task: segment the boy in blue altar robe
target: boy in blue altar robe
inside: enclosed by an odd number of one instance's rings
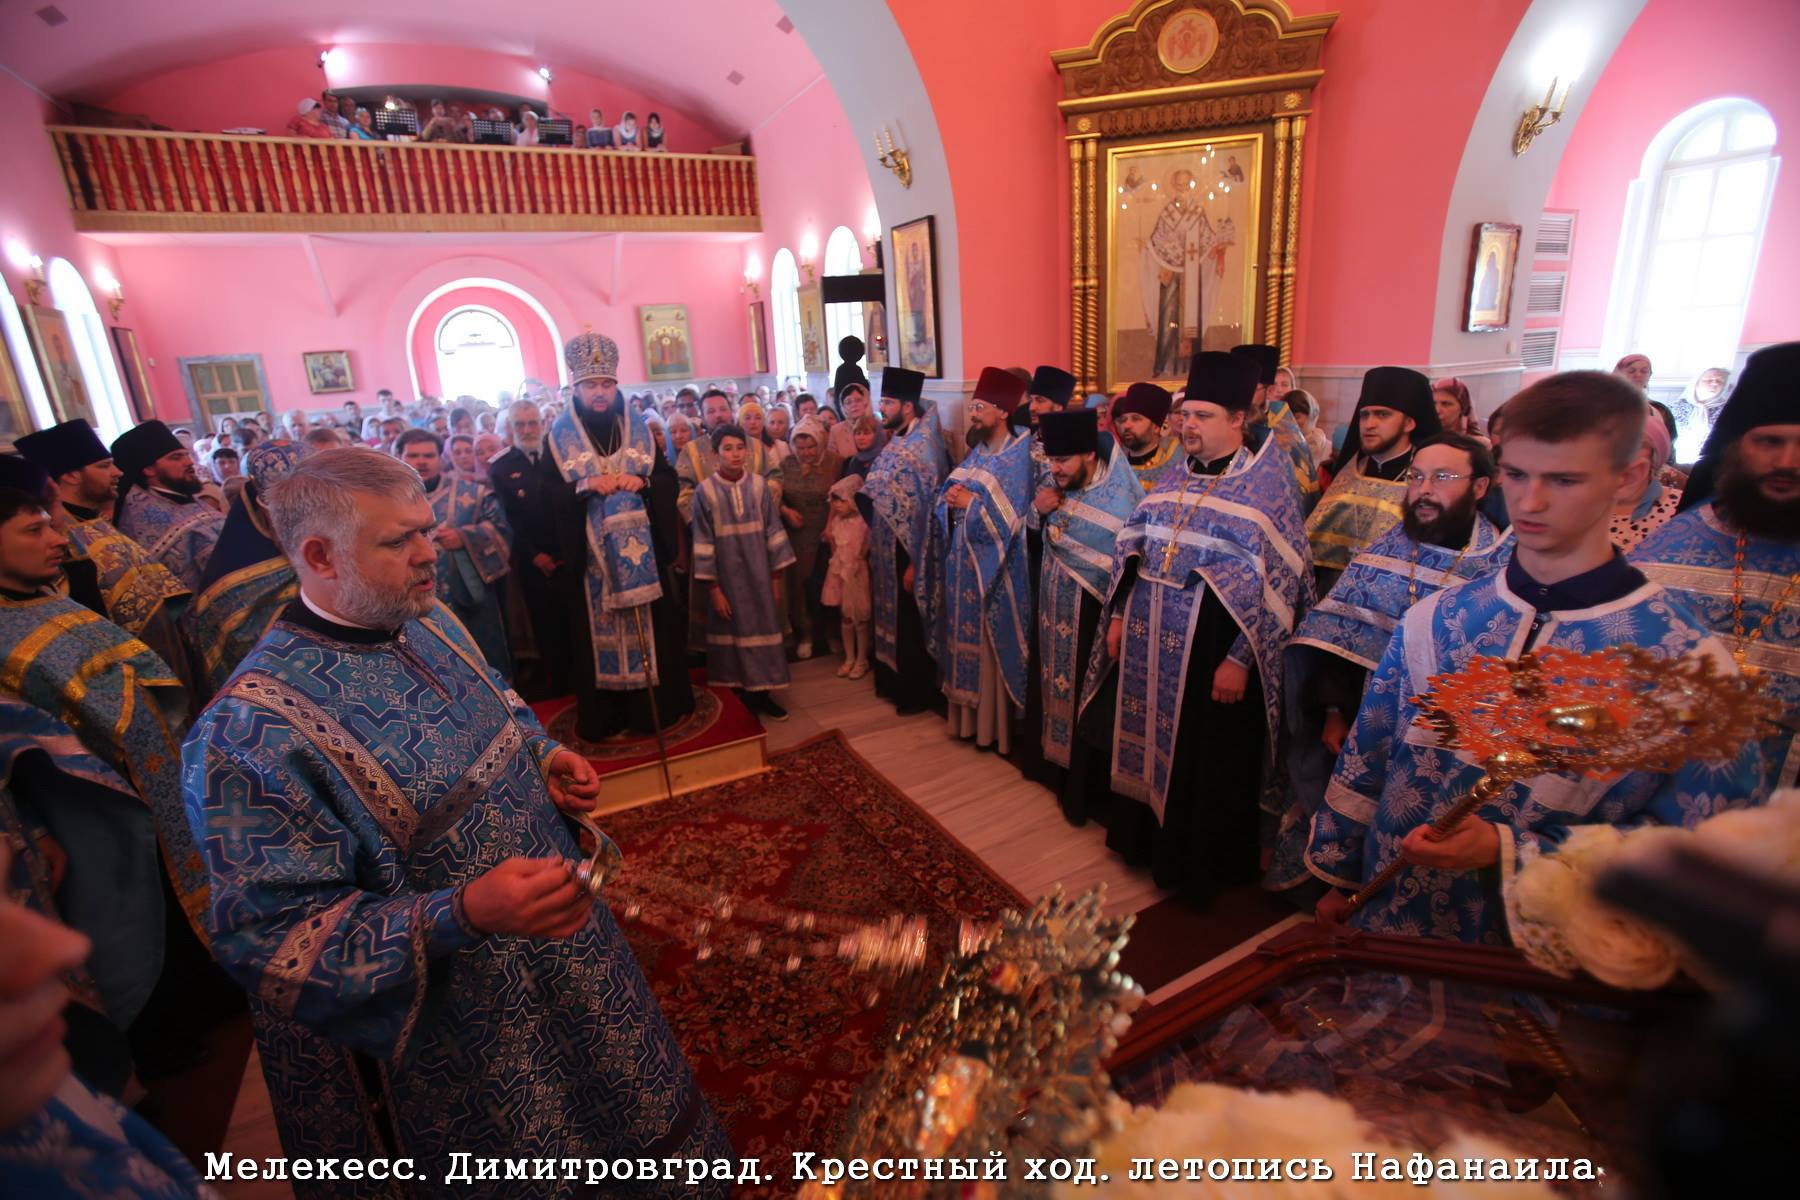
[[[952,736],[1007,754],[1012,748],[1013,727],[1025,703],[1032,605],[1025,521],[1035,490],[1036,472],[1030,431],[1013,432],[1007,420],[1025,395],[1025,382],[1002,368],[983,368],[968,406],[969,452],[944,482],[934,506],[925,557],[934,570],[941,570],[942,602],[937,614],[938,666]]]
[[[1310,609],[1297,628],[1285,655],[1285,760],[1291,797],[1283,815],[1266,884],[1277,890],[1316,882],[1305,867],[1304,854],[1313,813],[1317,810],[1361,703],[1369,672],[1375,669],[1402,617],[1420,599],[1502,567],[1512,551],[1511,541],[1477,511],[1498,471],[1486,445],[1466,435],[1442,433],[1417,449],[1406,478],[1407,498],[1403,520],[1358,555],[1324,598]],[[1296,894],[1296,901],[1310,909],[1318,895]]]
[[[511,570],[509,533],[499,500],[485,482],[445,469],[442,438],[426,430],[410,430],[397,439],[395,456],[418,472],[439,522],[433,534],[439,549],[437,564],[439,595],[475,639],[489,665],[509,681],[513,672],[503,612],[504,576]]]
[[[1108,821],[1108,844],[1132,862],[1148,864],[1158,885],[1201,897],[1258,876],[1265,811],[1271,831],[1279,806],[1273,756],[1280,711],[1281,657],[1288,637],[1311,594],[1311,577],[1292,463],[1277,446],[1253,456],[1243,438],[1257,376],[1253,363],[1227,353],[1195,354],[1181,408],[1186,471],[1166,473],[1126,522],[1117,540],[1109,586],[1105,654],[1118,664],[1118,699],[1113,718],[1112,784],[1123,802]],[[1083,704],[1092,704],[1106,672],[1091,670]]]
[[[949,467],[937,409],[922,402],[923,374],[909,369],[889,367],[882,372],[881,415],[888,439],[868,471],[859,500],[871,529],[871,571],[876,694],[893,702],[901,716],[921,712],[937,703],[938,690],[932,585],[938,576],[926,552],[936,495]]]
[[[749,438],[741,426],[726,424],[710,433],[718,460],[717,468],[697,485],[692,502],[692,560],[694,581],[707,583],[707,678],[710,683],[735,688],[751,710],[781,721],[788,712],[768,693],[788,687],[789,678],[776,573],[795,563],[795,555],[781,521],[777,499],[765,477],[747,469]]]
[[[730,1151],[609,909],[575,884],[569,866],[581,853],[560,812],[589,810],[600,786],[588,761],[552,741],[436,595],[436,517],[416,473],[402,463],[349,448],[310,456],[267,497],[276,533],[299,577],[301,593],[196,723],[182,755],[190,818],[214,883],[208,918],[216,957],[250,995],[259,1051],[284,1151],[291,1157],[368,1158],[405,1153],[436,1190],[458,1152],[550,1159],[729,1158]],[[304,1197],[359,1195],[357,1183],[321,1181],[296,1190]],[[475,1180],[466,1192],[495,1196],[524,1194],[520,1184]],[[670,1183],[642,1191],[659,1196],[725,1193]],[[530,1194],[576,1195],[578,1182],[562,1178]]]
[[[1508,401],[1501,475],[1517,547],[1505,569],[1423,599],[1406,613],[1373,675],[1312,829],[1306,857],[1309,871],[1335,888],[1317,903],[1318,919],[1373,932],[1505,944],[1512,881],[1523,864],[1556,848],[1578,823],[1693,825],[1716,811],[1751,802],[1761,769],[1761,753],[1753,742],[1729,762],[1692,762],[1668,776],[1640,771],[1605,779],[1545,774],[1511,786],[1439,839],[1427,827],[1480,779],[1484,771],[1470,754],[1441,747],[1431,727],[1419,725],[1414,698],[1429,690],[1431,675],[1455,672],[1476,655],[1514,658],[1536,647],[1557,646],[1585,652],[1631,644],[1664,659],[1698,654],[1735,673],[1731,656],[1688,605],[1629,565],[1608,540],[1615,499],[1640,487],[1647,462],[1639,453],[1647,405],[1638,389],[1609,373],[1571,372],[1546,378]],[[1408,865],[1350,916],[1346,897],[1397,857]]]
[[[151,419],[124,433],[111,444],[112,458],[122,473],[114,522],[120,531],[138,543],[167,568],[191,591],[198,590],[204,569],[222,528],[224,516],[199,498],[202,486],[190,451],[163,422]]]
[[[1091,410],[1042,413],[1039,417],[1040,435],[1056,503],[1043,520],[1044,551],[1037,582],[1037,629],[1042,705],[1042,753],[1052,768],[1052,785],[1065,815],[1074,825],[1084,824],[1090,815],[1101,815],[1110,793],[1110,740],[1097,744],[1078,729],[1077,711],[1084,669],[1095,648],[1117,537],[1144,495],[1124,452],[1115,450],[1109,461],[1099,455],[1098,412]]]
[[[1756,794],[1763,801],[1777,788],[1794,787],[1800,771],[1800,341],[1766,347],[1750,357],[1735,391],[1720,413],[1682,497],[1687,508],[1638,545],[1629,557],[1646,575],[1689,603],[1705,625],[1721,638],[1742,669],[1763,675],[1765,692],[1781,701],[1786,724],[1763,741],[1765,775]]]

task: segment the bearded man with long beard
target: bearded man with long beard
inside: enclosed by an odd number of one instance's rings
[[[1785,726],[1763,742],[1765,774],[1756,798],[1763,801],[1776,788],[1793,787],[1800,769],[1800,738],[1793,723],[1800,706],[1800,341],[1767,347],[1750,357],[1737,388],[1720,412],[1683,495],[1683,511],[1643,541],[1629,557],[1649,578],[1684,598],[1723,641],[1743,671],[1767,676],[1766,692],[1783,702]]]
[[[247,992],[284,1152],[295,1157],[414,1157],[422,1179],[441,1180],[460,1151],[553,1159],[730,1158],[728,1147],[608,907],[574,882],[569,865],[582,856],[562,814],[589,811],[600,789],[590,763],[551,740],[436,594],[437,520],[418,474],[402,463],[348,448],[313,455],[270,490],[267,502],[277,539],[298,574],[300,594],[196,723],[182,753],[188,810],[214,888],[208,918],[214,956]],[[296,1188],[301,1196],[362,1195],[356,1183]],[[537,1195],[575,1195],[567,1179]],[[511,1194],[501,1183],[476,1194]]]
[[[1488,574],[1507,562],[1513,544],[1477,509],[1494,484],[1496,465],[1485,444],[1464,434],[1440,434],[1418,448],[1405,477],[1406,496],[1402,521],[1355,557],[1329,592],[1301,621],[1286,651],[1287,690],[1284,717],[1289,735],[1285,750],[1290,789],[1267,882],[1274,888],[1296,887],[1312,879],[1302,860],[1311,820],[1322,800],[1336,760],[1359,709],[1369,674],[1377,665],[1399,623],[1413,604],[1442,590]]]
[[[122,473],[114,524],[172,572],[189,590],[199,592],[204,571],[225,522],[223,514],[199,499],[203,487],[190,451],[162,421],[149,420],[123,434],[111,444],[112,460]]]

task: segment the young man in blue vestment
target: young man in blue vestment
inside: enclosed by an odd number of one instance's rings
[[[1407,612],[1377,666],[1312,827],[1306,858],[1309,871],[1335,888],[1317,903],[1317,916],[1328,925],[1350,920],[1364,931],[1505,944],[1510,884],[1522,864],[1556,849],[1575,824],[1691,825],[1719,810],[1750,802],[1762,758],[1754,744],[1728,762],[1694,762],[1667,776],[1640,771],[1602,780],[1547,774],[1514,785],[1438,839],[1428,827],[1484,774],[1471,755],[1441,747],[1411,698],[1428,691],[1430,676],[1456,671],[1478,654],[1512,658],[1544,645],[1588,651],[1629,643],[1660,657],[1707,656],[1728,672],[1736,670],[1726,649],[1687,605],[1629,565],[1608,540],[1616,498],[1640,490],[1648,463],[1639,453],[1647,407],[1638,389],[1608,373],[1572,372],[1546,378],[1509,400],[1501,475],[1518,547],[1506,569],[1422,599]],[[1347,896],[1397,857],[1408,866],[1350,916]]]
[[[600,785],[587,760],[551,741],[525,705],[484,662],[472,637],[436,597],[437,519],[416,473],[401,463],[352,448],[314,454],[271,490],[268,503],[276,535],[299,576],[300,594],[196,723],[182,754],[189,818],[210,872],[212,950],[250,995],[259,1049],[285,1153],[297,1157],[414,1157],[428,1193],[447,1192],[455,1152],[554,1159],[729,1158],[730,1151],[610,911],[574,883],[569,864],[581,854],[563,813],[590,809]],[[582,1190],[573,1179],[522,1184],[477,1181],[457,1194],[563,1196]],[[723,1195],[674,1182],[614,1194]],[[361,1195],[358,1184],[319,1182],[301,1196]]]
[[[1738,385],[1720,413],[1682,497],[1687,508],[1639,544],[1629,557],[1646,575],[1686,600],[1722,640],[1745,672],[1766,675],[1765,691],[1782,702],[1786,726],[1763,741],[1765,775],[1757,795],[1764,800],[1775,788],[1794,787],[1800,769],[1800,587],[1800,341],[1767,347],[1750,357]]]

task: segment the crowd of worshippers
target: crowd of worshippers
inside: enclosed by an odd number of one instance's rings
[[[649,111],[641,124],[636,111],[624,110],[616,123],[608,124],[600,106],[589,110],[587,123],[574,122],[568,142],[551,143],[540,139],[541,114],[529,104],[521,104],[514,113],[496,105],[474,106],[433,96],[422,113],[411,101],[391,94],[381,103],[384,110],[406,110],[418,126],[417,141],[425,142],[506,144],[520,146],[562,144],[580,148],[657,152],[666,151],[664,124],[659,112]],[[373,111],[349,95],[326,89],[318,98],[302,97],[282,131],[292,137],[373,141],[414,140],[411,135],[385,134],[377,129]],[[506,141],[494,142],[495,135]]]
[[[1198,898],[1259,881],[1330,921],[1388,933],[1502,943],[1513,873],[1585,823],[1686,825],[1795,783],[1800,664],[1800,342],[1752,354],[1734,390],[1694,390],[1707,431],[1697,460],[1673,471],[1680,416],[1665,420],[1626,371],[1552,374],[1509,398],[1476,433],[1467,389],[1395,366],[1371,369],[1336,447],[1267,346],[1194,354],[1184,387],[1081,396],[1058,367],[982,370],[955,438],[917,372],[888,367],[872,389],[852,337],[827,397],[720,386],[633,397],[619,391],[617,343],[588,332],[566,346],[567,388],[527,383],[502,408],[378,397],[375,410],[223,421],[199,443],[153,420],[106,444],[80,419],[21,437],[0,460],[0,808],[9,897],[1,908],[0,1003],[45,1008],[33,1078],[0,1113],[0,1159],[16,1165],[44,1138],[156,1143],[100,1097],[192,1067],[212,1030],[250,1008],[286,1152],[369,1158],[385,1145],[562,1156],[725,1155],[724,1141],[620,936],[559,864],[581,854],[559,812],[585,811],[600,790],[585,743],[668,728],[695,705],[690,665],[773,719],[793,661],[827,652],[904,715],[938,711],[952,736],[1008,758],[1161,885]],[[1441,837],[1426,829],[1482,772],[1417,724],[1414,698],[1473,656],[1628,644],[1762,677],[1784,716],[1731,760],[1595,779],[1516,782]],[[529,1003],[560,1031],[517,1064],[503,1015]],[[522,697],[574,692],[574,745],[551,741]],[[1351,913],[1347,897],[1397,859],[1404,867]],[[62,976],[74,980],[66,1031],[51,1026]],[[641,1103],[561,1103],[584,1086]],[[494,1087],[523,1104],[497,1119]],[[12,898],[65,925],[26,920]]]

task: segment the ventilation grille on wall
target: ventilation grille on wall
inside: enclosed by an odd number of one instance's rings
[[[1571,255],[1575,214],[1571,212],[1546,212],[1541,215],[1536,234],[1535,256],[1540,259],[1568,259]]]
[[[1525,372],[1552,371],[1556,367],[1560,332],[1558,328],[1526,329],[1521,336],[1521,363]]]
[[[1539,317],[1560,316],[1563,312],[1568,280],[1568,272],[1533,272],[1530,278],[1527,296],[1526,315]]]

